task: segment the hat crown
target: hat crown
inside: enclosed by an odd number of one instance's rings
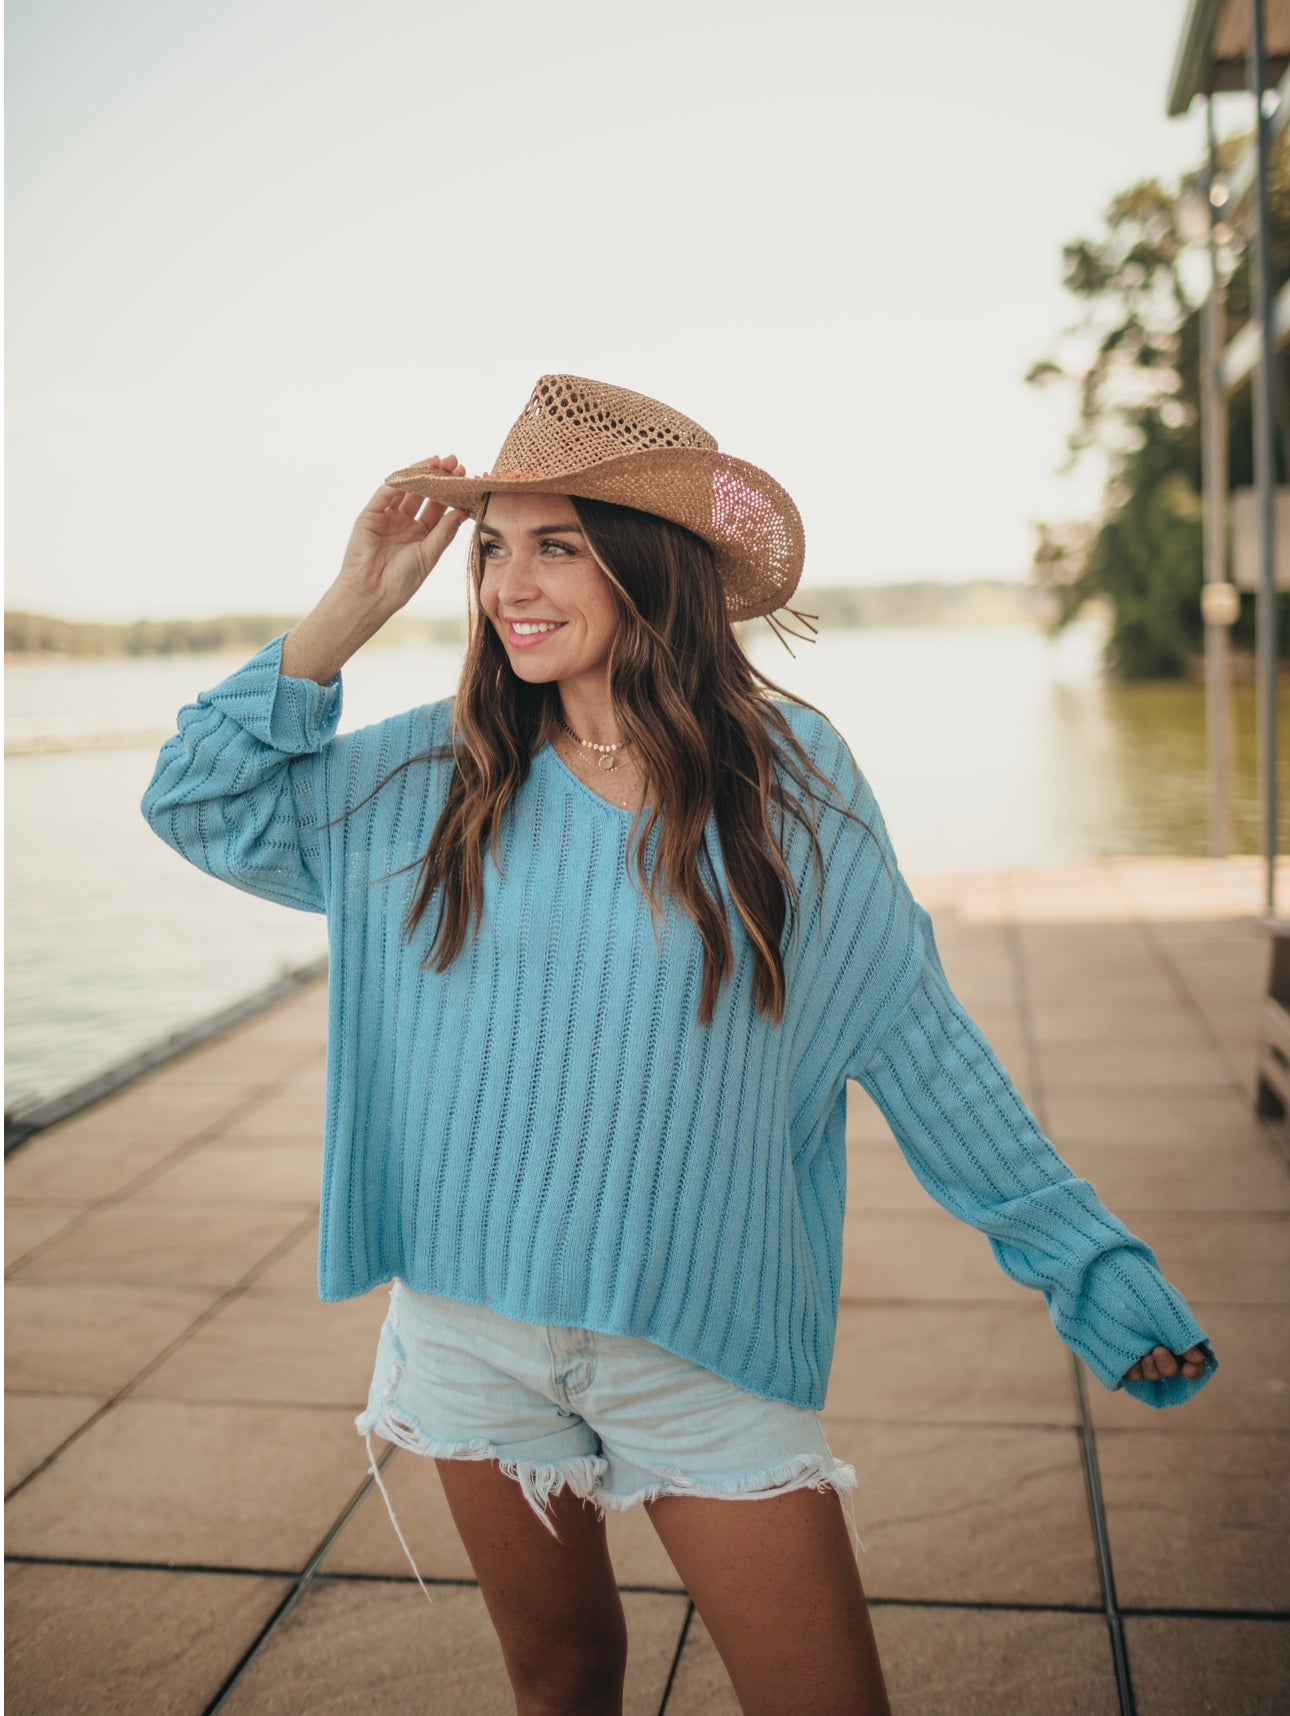
[[[554,477],[626,455],[674,448],[717,452],[717,440],[694,421],[662,403],[637,392],[582,377],[546,374],[539,379],[527,404],[510,431],[495,462],[492,475],[501,479]]]

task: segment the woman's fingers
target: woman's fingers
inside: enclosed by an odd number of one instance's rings
[[[429,530],[437,527],[451,503],[439,500],[427,500],[423,497],[411,496],[413,504],[410,510],[414,513],[425,503],[425,510],[421,515],[421,521]],[[422,462],[423,467],[438,467],[444,475],[465,477],[468,472],[454,454],[443,456],[434,456]]]
[[[1201,1374],[1207,1362],[1201,1347],[1192,1348],[1179,1357],[1163,1346],[1157,1346],[1127,1371],[1123,1380],[1138,1380],[1159,1381],[1175,1377],[1180,1373],[1186,1377],[1193,1378]]]
[[[421,522],[431,524],[427,534],[427,542],[440,553],[447,547],[463,524],[467,523],[471,517],[470,512],[452,508],[439,508],[441,515],[437,521],[428,521],[423,517]]]

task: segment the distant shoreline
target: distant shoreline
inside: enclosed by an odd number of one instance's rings
[[[295,624],[300,616],[228,615],[204,619],[162,619],[117,623],[72,620],[10,609],[5,614],[5,658],[16,662],[177,656],[233,650],[257,650]],[[812,615],[821,632],[885,626],[1047,624],[1055,615],[1052,594],[1036,587],[1006,580],[975,580],[958,584],[927,580],[883,585],[802,587],[790,600],[793,607]],[[457,647],[467,640],[467,621],[465,615],[441,617],[394,616],[372,642],[378,646],[419,642]],[[758,627],[761,619],[739,623]],[[789,617],[793,627],[807,628]]]

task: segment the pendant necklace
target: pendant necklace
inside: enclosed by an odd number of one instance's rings
[[[625,748],[629,741],[620,741],[614,744],[603,744],[583,739],[576,734],[561,715],[559,719],[564,731],[581,749],[597,752],[597,766],[602,771],[613,771],[617,766],[618,761],[616,753]],[[618,800],[620,807],[627,809],[634,808],[628,801]]]
[[[625,747],[628,741],[624,740],[614,744],[601,744],[581,738],[574,733],[562,716],[560,716],[561,724],[568,735],[580,746],[601,753],[597,759],[599,768],[606,771],[615,769],[617,760],[613,754]]]

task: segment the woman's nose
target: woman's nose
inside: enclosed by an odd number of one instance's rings
[[[497,586],[511,596],[535,591],[537,587],[534,562],[522,551],[509,557],[501,569]]]

